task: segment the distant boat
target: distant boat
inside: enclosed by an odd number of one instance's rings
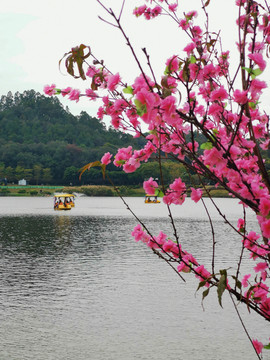
[[[145,197],[145,201],[143,201],[147,204],[153,204],[151,203],[156,204],[161,202],[156,198],[158,197],[154,195],[150,195],[146,194]]]
[[[54,210],[71,210],[71,208],[75,206],[75,201],[74,203],[75,196],[72,194],[63,194],[59,193],[61,194],[55,194],[54,197]]]
[[[163,197],[164,195],[164,194],[161,189],[156,188],[158,189],[155,189],[155,191],[154,195],[147,194],[146,193],[144,202],[147,204],[156,204],[161,202],[158,199],[158,197]]]

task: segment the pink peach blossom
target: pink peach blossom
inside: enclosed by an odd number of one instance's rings
[[[145,189],[146,194],[153,195],[155,194],[155,191],[158,187],[158,183],[154,180],[153,179],[151,176],[147,181],[144,181],[143,185],[144,191]]]
[[[152,17],[155,17],[161,14],[162,10],[162,8],[158,5],[152,9],[151,12]]]
[[[174,4],[169,4],[168,8],[170,9],[168,10],[175,12],[177,10],[178,4],[179,3],[172,3]]]
[[[267,238],[270,238],[270,218],[269,220],[263,221],[261,225],[261,227],[263,235],[264,236]]]
[[[204,79],[214,78],[217,74],[219,70],[217,67],[216,67],[211,63],[207,65],[203,68],[203,75]]]
[[[145,243],[147,243],[149,241],[150,237],[143,229],[139,223],[134,229],[131,234],[134,238],[136,242],[141,241]]]
[[[119,148],[116,155],[115,156],[114,165],[116,166],[120,166],[124,164],[132,155],[132,146],[128,146],[127,148]]]
[[[163,198],[163,202],[169,205],[172,204],[180,205],[184,202],[187,195],[186,194],[186,186],[184,182],[182,182],[181,178],[176,178],[172,184],[170,184],[169,188]]]
[[[117,74],[113,75],[109,75],[107,78],[107,87],[109,91],[114,91],[119,83],[120,81],[120,76],[118,72]]]
[[[63,97],[64,97],[69,94],[72,90],[72,88],[71,87],[67,87],[67,88],[61,90],[61,93]]]
[[[228,98],[228,94],[226,90],[225,90],[223,86],[220,87],[212,92],[210,96],[210,100],[213,101],[222,101],[227,99]]]
[[[204,266],[205,265],[202,265],[198,266],[195,270],[196,272],[195,277],[199,279],[201,281],[203,281],[207,279],[211,276],[211,273],[206,270]],[[207,287],[209,287],[210,285],[207,281],[205,285]]]
[[[243,287],[247,287],[248,285],[248,279],[250,278],[251,274],[247,274],[246,276],[245,274],[241,282],[243,286]]]
[[[247,56],[256,63],[259,67],[262,72],[264,70],[266,66],[266,62],[263,58],[263,55],[260,53],[253,53],[252,55],[252,53]]]
[[[195,189],[191,187],[191,199],[196,203],[201,199],[202,195],[202,190],[200,189]]]
[[[265,271],[268,267],[267,263],[263,262],[261,262],[257,264],[254,268],[255,272],[260,272]]]
[[[179,60],[177,56],[175,55],[171,57],[166,61],[166,65],[168,68],[169,72],[171,72],[178,71],[179,67]]]
[[[129,173],[135,172],[140,166],[140,162],[136,159],[132,157],[128,159],[123,166],[123,168],[124,172]]]
[[[90,100],[96,101],[96,100],[98,96],[96,92],[95,92],[91,89],[87,89],[85,90],[86,96],[90,98]]]
[[[256,339],[254,339],[253,338],[252,343],[257,353],[258,354],[260,354],[261,353],[263,348],[263,344]]]
[[[197,11],[193,10],[190,11],[185,15],[187,19],[192,19],[193,17],[197,17],[198,15]]]
[[[133,10],[133,14],[138,17],[139,15],[140,17],[143,13],[144,15],[144,13],[147,8],[147,6],[145,5],[141,5],[143,6],[137,7]]]
[[[74,89],[73,89],[69,92],[68,97],[70,100],[78,102],[80,97],[80,90]]]
[[[196,45],[192,42],[193,43],[189,43],[183,50],[187,53],[188,57],[192,52],[193,54],[193,51],[196,47]]]
[[[270,210],[270,199],[268,198],[264,198],[260,199],[260,202],[259,209],[262,216],[267,216],[269,214]]]
[[[189,21],[186,19],[181,19],[179,23],[179,27],[180,27],[184,30],[188,30],[189,26]]]
[[[252,99],[258,99],[260,94],[261,94],[263,89],[267,88],[267,85],[265,81],[262,81],[255,78],[255,79],[252,80],[251,85],[249,90],[251,95]]]
[[[108,165],[111,161],[112,153],[111,155],[108,151],[107,153],[105,153],[101,159],[101,163],[105,165]]]
[[[56,94],[56,85],[54,84],[50,85],[45,85],[44,88],[44,93],[47,95],[51,96],[55,94]]]
[[[167,235],[161,231],[160,231],[159,235],[156,237],[154,237],[154,238],[157,243],[158,244],[162,246],[166,241],[167,237]]]
[[[246,90],[247,91],[242,91],[238,89],[234,91],[233,95],[234,99],[238,104],[242,105],[248,102],[248,98],[247,95],[248,91]]]

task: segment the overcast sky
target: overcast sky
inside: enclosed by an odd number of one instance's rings
[[[0,95],[5,95],[9,90],[13,92],[33,89],[42,93],[44,85],[54,83],[60,88],[71,86],[82,90],[90,86],[81,80],[74,80],[60,72],[58,64],[63,55],[73,47],[82,43],[90,46],[96,56],[102,58],[113,72],[119,71],[125,81],[130,82],[140,73],[119,31],[98,19],[98,15],[109,18],[96,0],[8,0],[1,3],[0,16],[0,41],[1,45],[0,76]],[[142,0],[127,0],[123,20],[123,25],[141,58],[144,59],[140,49],[146,47],[151,57],[155,71],[159,77],[164,69],[164,63],[169,56],[181,53],[187,41],[182,32],[178,30],[176,25],[166,17],[158,18],[153,21],[146,21],[142,18],[135,18],[132,14],[133,7],[144,4]],[[233,32],[237,10],[234,5],[235,0],[212,0],[208,8],[211,14],[210,21],[211,29],[222,30],[224,39],[224,50],[233,48],[235,43],[235,36]],[[85,99],[77,104],[69,102],[64,102],[75,115],[86,109],[93,117],[96,113],[97,104]],[[201,0],[179,0],[180,6],[185,5],[183,11],[195,9],[199,10],[201,6]],[[118,13],[122,0],[104,0]]]

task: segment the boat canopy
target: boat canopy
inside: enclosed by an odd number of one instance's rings
[[[63,197],[65,198],[68,197],[66,198],[75,197],[75,195],[73,194],[55,194],[54,196],[55,198],[59,198]]]

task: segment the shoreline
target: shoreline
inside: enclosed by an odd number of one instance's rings
[[[111,197],[115,197],[119,196],[116,191],[112,186],[100,185],[93,185],[71,186],[56,186],[34,185],[8,185],[4,186],[0,186],[0,197],[7,197],[11,196],[22,197],[26,196],[39,197],[52,196],[56,193],[76,193],[83,194],[86,196],[98,196],[102,197],[106,196]],[[121,196],[142,197],[146,196],[143,187],[127,186],[123,186],[116,187]],[[216,188],[213,186],[209,186],[208,189],[212,197],[223,197],[225,198],[230,197],[226,191],[222,189]],[[208,197],[208,195],[204,193],[203,197]]]

